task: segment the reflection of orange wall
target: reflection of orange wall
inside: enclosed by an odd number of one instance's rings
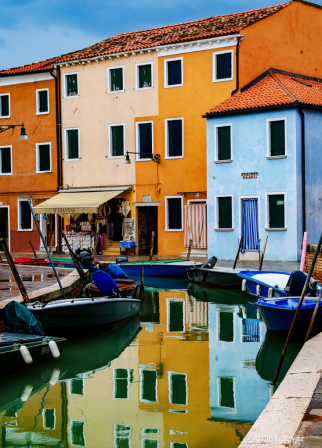
[[[163,412],[164,434],[164,447],[170,446],[170,442],[187,443],[189,447],[194,448],[200,447],[211,448],[215,446],[226,447],[239,444],[234,425],[227,426],[224,424],[208,420],[211,416],[209,388],[209,344],[207,338],[207,333],[201,336],[201,341],[196,341],[195,332],[190,330],[188,323],[188,312],[191,306],[189,299],[185,292],[159,292],[160,312],[160,325],[155,325],[153,333],[142,331],[138,334],[139,344],[139,365],[161,365],[163,374],[157,381],[158,403],[139,403],[140,409],[152,412]],[[170,298],[184,299],[185,303],[185,333],[167,333],[167,300]],[[174,405],[169,402],[168,371],[187,374],[188,400],[187,406]],[[187,410],[186,414],[169,412],[171,410]],[[170,430],[179,431],[184,434],[170,434]]]
[[[0,120],[0,125],[24,123],[29,140],[19,140],[20,127],[0,133],[0,146],[12,145],[12,175],[0,175],[0,200],[3,206],[10,205],[11,251],[31,252],[28,241],[31,240],[37,250],[41,240],[36,229],[31,232],[19,232],[17,218],[17,197],[49,198],[57,193],[57,155],[56,132],[55,85],[54,78],[52,80],[32,82],[2,86],[0,81],[0,94],[10,93],[10,118]],[[51,153],[52,173],[36,174],[36,144],[51,142]],[[49,114],[36,115],[36,89],[49,88]]]
[[[216,83],[212,83],[212,63],[214,50],[207,50],[184,54],[179,53],[172,57],[183,56],[183,87],[164,88],[164,60],[169,58],[158,57],[159,89],[159,117],[150,117],[154,122],[154,152],[161,155],[161,164],[157,167],[154,162],[136,162],[137,201],[142,203],[142,195],[152,195],[152,201],[162,203],[158,208],[158,253],[163,254],[180,254],[184,249],[184,232],[177,232],[165,231],[165,196],[176,196],[178,192],[191,191],[207,191],[206,142],[206,120],[201,117],[210,108],[227,98],[235,87],[235,80]],[[184,117],[184,157],[180,159],[165,160],[165,119]],[[195,195],[188,195],[184,200],[184,206],[188,199],[196,199]],[[150,118],[144,117],[137,120],[139,121],[147,120]],[[200,195],[198,199],[204,199],[205,195]],[[159,179],[157,179],[157,170],[159,170]],[[159,186],[160,192],[156,191]]]

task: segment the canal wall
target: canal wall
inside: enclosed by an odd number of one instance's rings
[[[281,383],[262,413],[256,421],[238,448],[263,448],[266,446],[270,448],[282,448],[293,446],[307,446],[302,444],[298,432],[304,416],[311,401],[321,376],[322,368],[322,333],[306,342]]]
[[[319,252],[318,257],[316,261],[315,267],[312,275],[315,280],[319,282],[322,282],[322,247]],[[308,244],[307,249],[306,261],[305,266],[305,271],[307,274],[309,270],[312,262],[317,245],[318,244]]]

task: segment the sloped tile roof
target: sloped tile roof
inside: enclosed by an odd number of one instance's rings
[[[303,105],[318,106],[322,107],[322,81],[315,78],[306,77],[301,75],[283,72],[278,70],[270,69],[251,83],[244,89],[208,111],[205,116],[216,115],[223,113],[242,111],[254,109],[296,104]]]
[[[206,19],[146,30],[119,34],[87,48],[58,57],[35,63],[30,64],[16,68],[5,70],[0,72],[0,76],[35,72],[48,71],[57,63],[101,56],[106,55],[162,46],[166,45],[235,34],[240,32],[244,28],[269,16],[284,8],[297,0],[292,0],[288,2],[270,7],[238,13],[206,18]]]

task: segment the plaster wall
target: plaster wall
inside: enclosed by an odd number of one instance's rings
[[[297,243],[298,228],[296,218],[299,206],[296,187],[297,177],[297,155],[295,150],[297,141],[296,126],[296,110],[280,110],[213,118],[207,120],[208,169],[207,173],[208,183],[208,256],[213,255],[221,259],[235,259],[241,234],[241,198],[245,196],[259,197],[259,229],[260,245],[262,249],[266,235],[269,236],[264,259],[289,261],[298,259],[300,255]],[[286,132],[287,158],[267,159],[267,119],[286,118]],[[265,193],[285,193],[285,205],[286,231],[267,231],[267,207]],[[232,124],[232,163],[214,163],[214,126]],[[215,195],[233,195],[233,231],[215,231]],[[241,173],[253,173],[258,172],[258,179],[243,179]]]

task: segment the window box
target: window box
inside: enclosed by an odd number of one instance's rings
[[[179,58],[165,59],[164,62],[164,87],[167,88],[174,87],[178,87],[183,85],[183,59],[184,58],[180,57]]]
[[[0,118],[10,118],[10,95],[9,93],[7,94],[1,94],[0,97]]]
[[[123,92],[124,92],[124,67],[122,66],[117,66],[119,67],[114,67],[108,68],[108,93]]]
[[[36,92],[36,115],[50,114],[49,113],[49,89],[47,88],[45,89],[37,89]]]
[[[232,161],[232,124],[227,124],[223,125],[215,125],[214,130],[214,140],[215,156],[214,154],[215,160],[213,161],[220,163],[227,163]]]
[[[176,118],[172,119],[165,119],[165,158],[168,159],[183,158],[183,118]]]
[[[285,205],[286,193],[266,193],[266,225],[265,229],[271,231],[284,231],[287,229],[286,220],[286,210]]]
[[[173,231],[171,232],[179,231],[183,231],[183,198],[180,196],[165,196],[165,231]]]
[[[18,198],[18,231],[32,231],[33,229],[33,221],[32,216],[28,202],[30,198]]]
[[[109,130],[109,158],[124,158],[125,151],[124,150],[124,136],[125,124],[114,124],[108,126]]]
[[[36,144],[36,173],[50,173],[52,168],[51,165],[51,142],[47,143]]]
[[[12,175],[12,146],[1,146],[0,149],[0,175]]]
[[[230,231],[234,230],[233,219],[233,195],[220,195],[215,197],[215,230],[222,231]]]
[[[79,160],[80,158],[79,132],[79,128],[71,128],[69,129],[65,129],[65,159],[66,161],[73,160]]]
[[[285,158],[287,155],[286,132],[286,118],[279,118],[275,119],[271,119],[267,120],[267,158],[271,159],[278,158]]]
[[[152,89],[153,87],[153,64],[151,63],[139,63],[141,64],[136,64],[136,90],[145,90]]]
[[[153,121],[147,121],[145,122],[136,122],[136,152],[140,154],[136,154],[136,161],[151,161],[151,157],[149,155],[153,155],[154,150],[153,139]]]
[[[79,95],[78,80],[78,73],[67,73],[69,74],[64,74],[64,80],[65,98],[68,97],[75,97]]]
[[[232,49],[227,51],[213,52],[213,82],[220,82],[233,80],[233,59],[234,53]]]

